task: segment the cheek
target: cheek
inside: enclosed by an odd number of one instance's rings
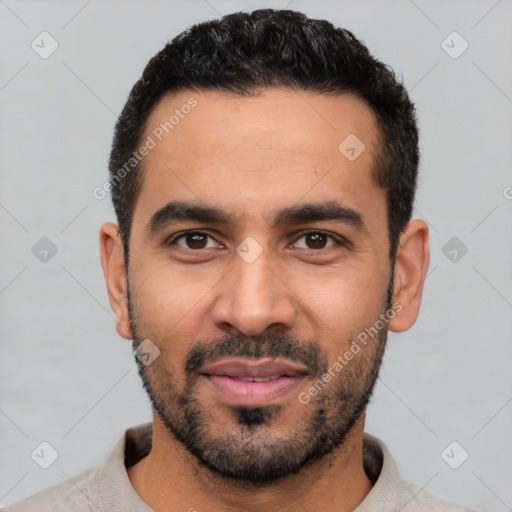
[[[185,342],[191,342],[196,334],[201,320],[205,316],[204,309],[208,296],[208,291],[212,289],[217,280],[212,274],[197,275],[179,269],[169,264],[153,263],[148,258],[148,263],[137,271],[130,280],[139,318],[139,324],[144,327],[144,332],[160,339],[164,342],[171,339],[174,345]]]
[[[311,279],[306,276],[301,284],[304,303],[329,330],[326,335],[330,337],[337,336],[346,339],[348,334],[363,329],[374,322],[381,312],[386,300],[388,279],[387,271],[377,269],[370,271],[368,266],[364,265],[340,268],[321,278]]]
[[[354,386],[357,381],[363,386],[362,376],[372,367],[375,355],[382,346],[380,342],[383,328],[387,328],[387,323],[382,323],[379,316],[383,311],[386,297],[384,280],[377,286],[375,282],[360,280],[353,281],[340,279],[328,288],[324,288],[320,297],[316,297],[317,302],[314,306],[318,314],[317,325],[319,329],[317,339],[325,348],[330,367],[337,377],[342,370],[345,379],[350,378]],[[338,382],[338,378],[332,377]],[[335,368],[335,363],[339,368]]]

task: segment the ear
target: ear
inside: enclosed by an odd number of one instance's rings
[[[401,310],[397,307],[397,313],[389,323],[389,331],[400,332],[407,330],[415,323],[419,312],[424,284],[429,263],[429,234],[427,224],[421,220],[414,220],[409,222],[399,241],[395,263],[393,303],[401,306]]]
[[[124,251],[117,224],[111,223],[105,223],[100,230],[100,246],[101,262],[109,297],[110,304],[116,316],[117,320],[116,330],[120,336],[126,339],[132,339],[132,335],[129,322],[127,290],[126,267],[124,261]]]

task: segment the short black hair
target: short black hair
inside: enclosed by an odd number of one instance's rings
[[[380,187],[386,190],[390,249],[389,256],[394,261],[399,238],[411,217],[416,189],[419,158],[417,119],[415,109],[402,83],[398,81],[392,69],[372,56],[366,46],[348,30],[336,27],[328,21],[308,18],[305,14],[290,10],[259,9],[249,13],[237,12],[218,19],[194,25],[174,38],[148,62],[141,77],[134,85],[116,124],[109,162],[110,188],[124,250],[125,261],[128,266],[129,240],[133,213],[142,181],[141,165],[133,156],[140,146],[149,115],[159,100],[167,93],[189,90],[218,90],[249,96],[266,87],[284,87],[306,92],[336,95],[350,92],[367,103],[376,115],[379,134],[379,147],[374,159],[371,178]],[[133,162],[133,170],[126,166],[128,161]]]

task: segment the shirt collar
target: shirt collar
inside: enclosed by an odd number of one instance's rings
[[[363,463],[365,471],[374,484],[371,490],[360,505],[353,512],[367,512],[378,510],[384,512],[391,512],[396,510],[399,476],[397,466],[385,444],[377,438],[367,433],[364,433],[363,440]]]
[[[108,509],[119,510],[126,512],[151,512],[152,510],[140,497],[131,484],[126,469],[148,454],[151,448],[152,436],[152,421],[125,429],[113,445],[106,461],[90,474],[88,485],[88,498],[101,510],[102,505]],[[399,475],[397,467],[389,451],[383,442],[368,433],[364,433],[363,442],[363,463],[365,471],[374,485],[372,489],[361,504],[353,512],[364,512],[378,510],[384,512],[391,512],[395,509],[397,498]]]

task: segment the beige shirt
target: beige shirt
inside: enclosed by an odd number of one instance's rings
[[[113,446],[105,462],[81,473],[71,479],[42,491],[28,498],[6,508],[4,512],[107,512],[111,511],[134,512],[152,512],[151,508],[143,502],[131,484],[126,469],[148,454],[151,448],[152,436],[152,422],[125,429]],[[473,512],[443,502],[414,485],[401,480],[395,463],[384,443],[365,432],[363,444],[363,459],[365,471],[374,484],[373,488],[360,505],[356,508],[354,512],[424,512],[428,511],[445,512]]]

